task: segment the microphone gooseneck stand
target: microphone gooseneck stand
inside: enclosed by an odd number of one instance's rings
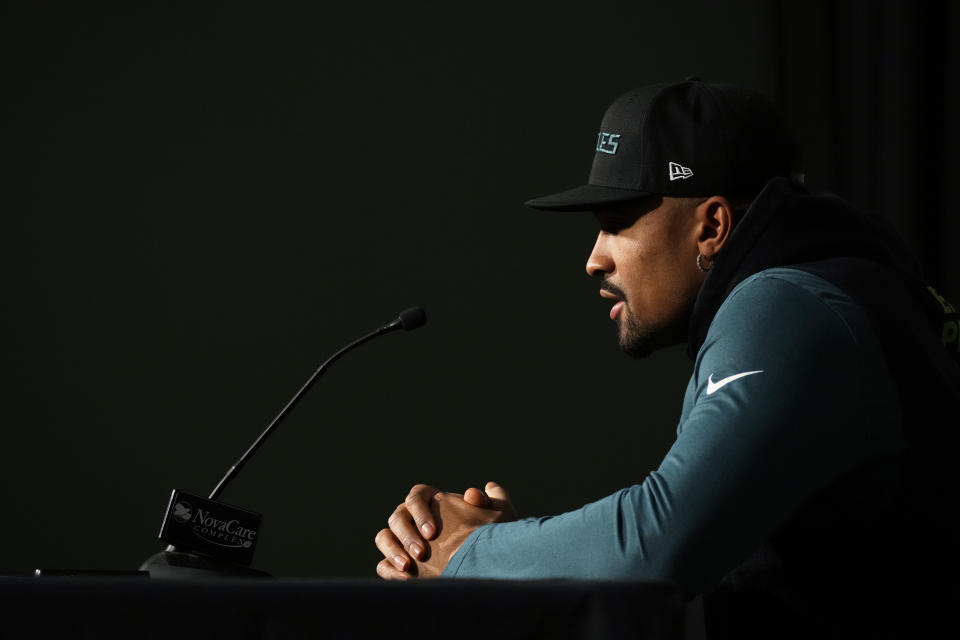
[[[426,324],[426,316],[423,308],[415,307],[401,312],[398,318],[343,347],[319,366],[310,377],[230,469],[225,474],[210,494],[207,500],[215,501],[226,486],[239,472],[273,432],[279,424],[325,371],[327,367],[352,349],[383,334],[402,329],[410,331]],[[152,578],[176,578],[269,577],[268,573],[235,562],[170,546],[148,558],[140,567],[140,571],[147,571]],[[170,511],[175,507],[172,500],[166,517],[171,518]]]

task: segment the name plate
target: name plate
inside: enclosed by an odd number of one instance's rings
[[[179,551],[188,551],[243,565],[249,565],[252,560],[261,525],[262,514],[207,499],[174,489],[172,493],[159,535],[161,540],[172,545]]]

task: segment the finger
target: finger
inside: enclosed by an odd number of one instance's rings
[[[377,576],[387,580],[406,580],[414,576],[410,574],[396,569],[390,561],[386,559],[379,562],[376,569]]]
[[[491,481],[485,484],[486,494],[489,496],[490,504],[488,508],[503,512],[510,518],[516,518],[517,514],[516,510],[512,503],[508,492],[499,484]]]
[[[375,537],[374,541],[377,547],[388,561],[397,569],[401,571],[405,571],[412,565],[412,561],[408,556],[401,544],[394,534],[390,529],[382,529]]]
[[[406,508],[425,540],[430,540],[436,535],[437,529],[430,507],[430,502],[439,490],[426,485],[420,484],[414,486],[409,493],[405,501]]]
[[[479,489],[475,488],[469,488],[464,492],[463,497],[464,501],[476,507],[488,508],[490,504],[490,501],[485,493]]]
[[[508,492],[501,486],[497,483],[492,481],[486,483],[485,487],[486,495],[491,498],[501,500],[506,502],[510,502],[510,498]]]
[[[413,558],[422,559],[425,547],[425,544],[405,504],[399,504],[387,521],[389,530],[402,546]]]

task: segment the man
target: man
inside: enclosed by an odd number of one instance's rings
[[[809,637],[874,628],[903,634],[931,617],[911,617],[956,590],[940,578],[956,569],[953,486],[947,450],[955,442],[960,389],[954,309],[923,283],[916,260],[883,220],[860,213],[836,197],[807,193],[797,168],[795,145],[772,105],[755,91],[690,79],[679,83],[640,88],[618,98],[604,114],[588,185],[526,203],[537,209],[593,212],[601,228],[586,271],[600,280],[600,295],[610,299],[622,349],[636,357],[685,341],[694,364],[674,444],[661,463],[642,483],[560,516],[517,520],[505,491],[495,483],[458,495],[416,485],[375,540],[385,557],[376,570],[384,579],[418,576],[666,580],[678,583],[690,597],[703,593],[710,637]]]

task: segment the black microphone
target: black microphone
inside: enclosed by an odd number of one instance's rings
[[[418,306],[401,311],[398,318],[343,347],[320,365],[253,443],[229,469],[206,499],[178,490],[173,490],[161,528],[159,539],[171,545],[144,562],[140,569],[150,572],[151,577],[184,577],[191,574],[198,576],[221,575],[268,575],[263,572],[246,566],[251,563],[259,532],[262,516],[258,513],[215,501],[227,484],[234,478],[304,395],[332,363],[354,348],[380,335],[401,329],[409,331],[423,326],[427,320],[424,310]]]
[[[408,332],[426,324],[426,316],[424,310],[419,307],[407,309],[400,313],[398,318],[366,335],[342,348],[321,365],[317,369],[300,389],[235,464],[230,468],[208,497],[209,500],[215,500],[226,486],[259,448],[280,422],[299,401],[305,393],[325,371],[328,366],[352,349],[380,335],[402,328]]]

